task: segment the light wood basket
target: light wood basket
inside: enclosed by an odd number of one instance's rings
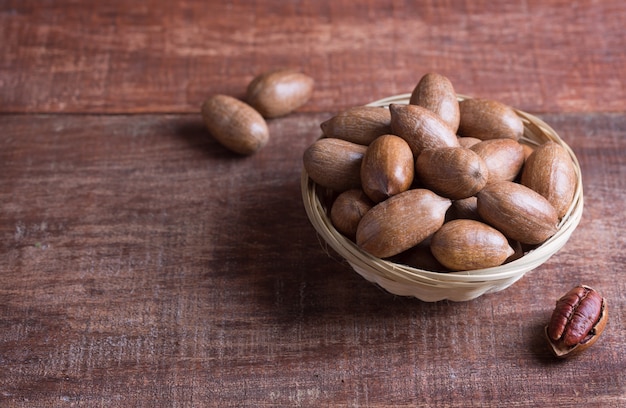
[[[541,245],[512,262],[496,267],[468,271],[443,273],[419,269],[375,257],[362,250],[352,241],[337,231],[330,221],[329,209],[317,193],[318,187],[308,176],[306,170],[302,170],[301,183],[303,201],[309,220],[323,241],[348,262],[353,269],[367,280],[376,284],[392,294],[415,297],[423,301],[431,302],[443,300],[458,301],[468,301],[484,294],[500,291],[510,286],[529,272],[540,266],[564,246],[579,223],[583,213],[583,187],[580,166],[574,153],[552,128],[540,119],[530,114],[515,109],[524,124],[524,134],[520,142],[536,145],[549,141],[553,141],[561,145],[573,159],[577,175],[577,184],[573,201],[568,211],[559,224],[557,233]],[[402,94],[371,102],[368,106],[388,107],[390,103],[409,104],[410,94]],[[459,101],[469,97],[462,95],[458,95]]]

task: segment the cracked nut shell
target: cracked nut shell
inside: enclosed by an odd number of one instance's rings
[[[557,302],[549,323],[545,328],[545,334],[551,350],[556,357],[563,358],[579,353],[595,343],[604,330],[608,319],[608,309],[606,300],[596,291],[587,285],[578,285],[561,297]]]

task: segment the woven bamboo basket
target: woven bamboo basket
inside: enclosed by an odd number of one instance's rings
[[[524,123],[524,134],[520,142],[534,145],[538,145],[548,141],[553,141],[563,146],[573,160],[577,174],[577,183],[573,201],[567,213],[560,222],[557,233],[539,246],[515,260],[500,266],[476,270],[444,273],[419,269],[375,257],[360,249],[355,243],[338,232],[331,223],[329,215],[329,208],[318,194],[319,188],[308,176],[305,169],[301,172],[301,186],[304,205],[309,219],[315,229],[324,242],[348,262],[351,267],[365,279],[376,284],[395,295],[415,297],[423,301],[431,302],[443,300],[458,301],[467,301],[488,293],[498,292],[509,287],[529,272],[540,266],[564,246],[579,223],[583,212],[583,187],[579,163],[574,153],[552,128],[539,118],[518,110],[514,110]],[[411,94],[402,94],[382,99],[368,104],[370,106],[388,107],[391,103],[408,104]],[[458,94],[459,101],[469,97]]]

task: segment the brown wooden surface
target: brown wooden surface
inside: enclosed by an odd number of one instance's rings
[[[91,406],[124,407],[199,406],[497,406],[620,407],[626,405],[626,284],[624,277],[626,174],[626,30],[626,4],[620,1],[436,2],[264,1],[209,2],[197,0],[122,2],[0,0],[0,407]],[[343,108],[411,90],[420,76],[432,70],[449,76],[460,93],[498,99],[534,113],[553,126],[575,151],[583,169],[586,208],[580,225],[560,253],[508,289],[467,302],[428,302],[392,296],[366,282],[319,242],[303,211],[299,183],[302,151],[319,136],[319,123]],[[206,133],[199,118],[199,104],[208,93],[221,92],[241,96],[253,74],[278,66],[297,67],[317,80],[313,100],[292,115],[269,121],[271,141],[259,154],[245,158],[229,153]],[[556,298],[579,282],[594,286],[608,299],[611,314],[607,328],[597,344],[573,360],[555,361],[541,336]]]

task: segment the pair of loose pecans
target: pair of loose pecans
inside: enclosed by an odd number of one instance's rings
[[[525,130],[523,122],[512,108],[500,102],[486,99],[465,99],[459,102],[451,82],[441,74],[430,73],[423,76],[411,94],[409,104],[391,104],[388,108],[365,106],[354,107],[338,114],[320,125],[324,135],[306,150],[303,158],[305,169],[312,180],[338,194],[330,209],[330,219],[337,230],[355,241],[360,248],[379,258],[406,259],[408,253],[424,246],[435,259],[435,270],[471,270],[497,266],[523,255],[523,250],[541,244],[556,233],[559,221],[567,212],[573,200],[577,183],[577,174],[573,161],[562,146],[551,141],[536,147],[519,142]],[[420,257],[410,257],[421,269]],[[429,270],[434,262],[427,260]]]
[[[221,144],[232,151],[244,155],[250,155],[256,152],[267,144],[269,140],[269,130],[265,119],[274,118],[286,115],[303,105],[309,100],[313,92],[314,80],[309,76],[294,70],[280,69],[265,72],[256,76],[249,84],[246,91],[245,102],[228,95],[218,94],[212,95],[203,102],[201,109],[203,120],[210,134]]]

